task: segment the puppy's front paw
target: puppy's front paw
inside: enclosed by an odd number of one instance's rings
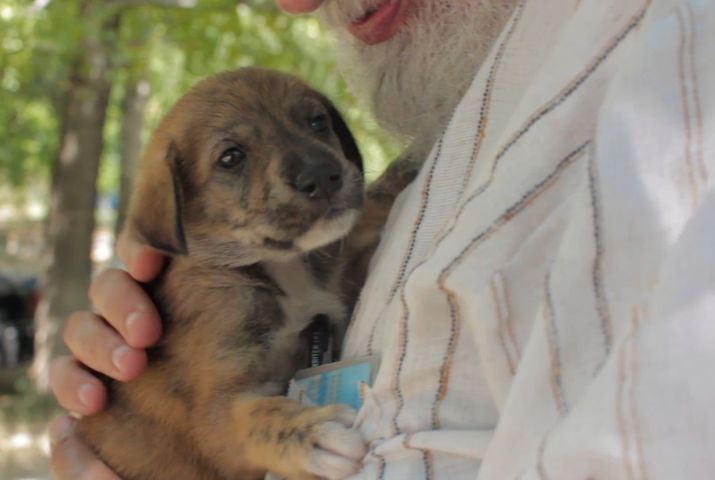
[[[337,406],[330,406],[327,413],[334,418],[317,424],[313,429],[315,431],[305,463],[305,471],[319,478],[342,479],[358,471],[361,462],[366,452],[364,444],[358,433],[350,428],[355,420],[355,412],[347,407]]]
[[[366,450],[365,446],[359,434],[351,428],[356,416],[355,411],[344,405],[331,405],[323,407],[306,407],[289,398],[278,396],[274,397],[242,397],[234,406],[238,438],[237,443],[241,445],[241,460],[250,463],[255,470],[267,470],[291,480],[342,479],[358,471]]]
[[[286,464],[282,465],[283,474],[290,480],[325,479],[336,480],[345,478],[358,471],[366,450],[365,446],[359,434],[351,428],[356,414],[354,410],[341,405],[329,405],[331,406],[305,408],[289,422],[289,426],[278,436],[281,450],[288,452],[291,465]]]

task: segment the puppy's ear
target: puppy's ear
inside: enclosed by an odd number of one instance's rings
[[[168,254],[176,255],[188,253],[182,217],[185,189],[181,172],[181,160],[174,142],[170,140],[162,159],[160,151],[153,154],[151,148],[147,152],[131,199],[128,217],[129,230],[141,241]]]
[[[329,114],[333,128],[340,142],[343,153],[347,159],[356,165],[360,172],[363,172],[363,168],[362,157],[352,134],[348,128],[346,123],[338,111],[332,103],[326,99],[324,102]]]

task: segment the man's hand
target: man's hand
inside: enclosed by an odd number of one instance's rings
[[[71,434],[75,420],[66,416],[59,418],[52,422],[49,430],[52,441],[52,455],[50,467],[53,479],[58,480],[121,480],[109,468],[96,458],[90,448],[86,445],[75,435]]]
[[[132,380],[141,374],[147,363],[145,348],[154,344],[160,337],[161,325],[158,313],[151,300],[137,282],[151,280],[159,273],[163,264],[163,256],[158,252],[134,243],[122,234],[117,241],[118,256],[128,268],[129,273],[116,269],[110,269],[103,272],[91,282],[89,297],[98,312],[81,311],[70,315],[63,338],[73,355],[56,358],[51,365],[51,381],[52,389],[60,405],[71,411],[86,415],[97,413],[104,408],[107,392],[102,382],[82,367],[80,363],[120,381]],[[73,422],[65,416],[54,421],[49,431],[53,440],[52,466],[56,478],[78,478],[105,479],[116,478],[71,433]]]

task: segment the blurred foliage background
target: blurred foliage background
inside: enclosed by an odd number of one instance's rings
[[[346,117],[362,149],[368,178],[375,178],[401,147],[382,133],[368,113],[349,95],[336,67],[332,42],[313,17],[284,15],[268,0],[0,0],[0,478],[47,478],[47,438],[43,433],[48,418],[58,410],[48,393],[48,366],[52,357],[63,351],[61,332],[68,312],[88,307],[86,293],[91,272],[112,260],[114,239],[123,219],[122,213],[134,165],[149,134],[167,109],[195,82],[213,73],[245,66],[263,66],[297,74],[331,98]]]
[[[328,95],[343,111],[355,133],[374,175],[398,150],[379,130],[368,113],[360,109],[348,92],[336,68],[331,39],[322,31],[318,22],[310,16],[291,16],[281,13],[270,0],[237,1],[233,0],[99,0],[95,2],[0,0],[0,173],[2,201],[25,203],[48,189],[51,168],[59,143],[58,129],[62,97],[68,87],[72,65],[85,51],[84,36],[109,37],[111,62],[109,76],[112,90],[104,136],[104,145],[98,186],[102,194],[117,193],[120,170],[120,131],[122,112],[121,104],[128,85],[140,79],[146,81],[151,91],[142,128],[144,139],[178,97],[200,79],[220,71],[256,65],[295,73]],[[118,14],[120,18],[117,30],[101,32],[101,18]]]

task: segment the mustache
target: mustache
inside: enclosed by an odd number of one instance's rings
[[[456,0],[326,0],[315,13],[318,18],[324,26],[330,29],[343,27],[362,18],[371,10],[375,10],[384,3],[394,3],[404,1],[410,1],[410,8],[418,17],[427,15],[431,17],[441,11],[458,10],[462,10],[466,13],[473,12],[473,8],[455,5]],[[502,0],[493,0],[494,5]],[[510,3],[515,0],[509,0]]]

